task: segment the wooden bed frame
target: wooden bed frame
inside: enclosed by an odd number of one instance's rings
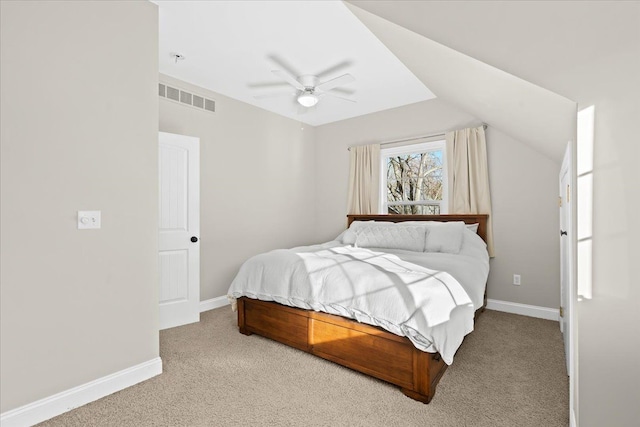
[[[399,386],[404,394],[423,403],[429,403],[435,393],[436,387],[447,366],[438,353],[428,353],[417,349],[408,338],[395,335],[380,328],[360,323],[353,320],[329,314],[285,306],[274,302],[269,302],[242,297],[237,300],[239,331],[247,336],[254,333],[272,339],[347,367]],[[479,224],[478,233],[486,242],[486,231],[487,215],[348,215],[348,226],[355,220],[364,221],[372,220],[397,222],[408,221],[463,221],[468,224]],[[485,305],[476,311],[476,318],[486,305],[486,291],[485,293]]]

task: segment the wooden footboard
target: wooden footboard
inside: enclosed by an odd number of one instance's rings
[[[379,328],[329,314],[288,307],[276,303],[261,301],[242,297],[237,300],[239,331],[246,335],[256,334],[267,337],[355,370],[399,386],[404,394],[416,400],[427,403],[432,399],[437,385],[447,366],[438,354],[428,353],[418,350],[408,338],[397,336]]]

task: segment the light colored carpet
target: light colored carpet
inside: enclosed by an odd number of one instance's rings
[[[445,373],[430,404],[426,405],[405,397],[396,387],[256,335],[244,336],[237,331],[235,316],[228,306],[201,314],[201,322],[161,332],[160,347],[164,368],[162,375],[45,422],[43,426],[374,426],[546,426],[568,426],[568,382],[564,361],[563,345],[558,323],[487,310],[477,321],[475,331],[467,336],[453,363]]]

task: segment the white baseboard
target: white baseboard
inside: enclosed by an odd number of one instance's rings
[[[544,307],[530,305],[511,302],[489,299],[487,301],[487,309],[533,317],[540,318],[548,320],[559,321],[559,309],[555,309]]]
[[[226,295],[223,296],[206,300],[200,302],[200,307],[199,305],[200,312],[202,312],[214,309],[225,306],[230,304],[230,303]]]
[[[4,427],[31,426],[49,419],[96,400],[146,380],[162,373],[162,359],[158,357],[153,359],[95,380],[17,408],[0,414],[0,425]]]

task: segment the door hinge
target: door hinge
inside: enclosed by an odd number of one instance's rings
[[[562,207],[562,197],[560,196],[559,195],[558,200],[559,207]]]
[[[559,313],[560,317],[564,317],[564,310],[562,306],[560,307],[559,308]]]
[[[570,187],[571,186],[567,185],[567,195],[566,197],[568,204],[570,200]]]

